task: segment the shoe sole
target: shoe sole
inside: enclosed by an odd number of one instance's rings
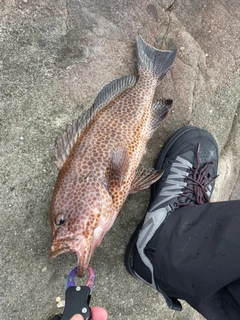
[[[146,283],[143,279],[136,274],[133,269],[133,261],[134,251],[136,247],[136,244],[138,237],[140,231],[144,222],[146,214],[145,215],[143,219],[139,224],[132,235],[130,239],[125,252],[124,261],[125,267],[129,274],[139,281],[142,282]],[[155,166],[156,169],[161,170],[164,160],[168,151],[172,146],[175,142],[178,139],[185,133],[191,130],[193,130],[200,129],[194,126],[187,126],[182,128],[181,128],[174,133],[166,142],[161,150],[157,160]],[[153,183],[153,187],[151,191],[152,197],[154,193],[154,184]]]

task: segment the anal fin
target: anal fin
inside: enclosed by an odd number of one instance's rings
[[[152,110],[150,122],[150,129],[149,138],[151,138],[153,134],[159,126],[161,122],[165,119],[169,112],[171,108],[173,100],[157,100],[152,106]]]
[[[153,168],[145,168],[141,166],[139,166],[136,171],[136,174],[134,178],[131,186],[130,193],[135,193],[141,190],[143,190],[147,188],[161,177],[163,173],[163,171],[156,170]]]

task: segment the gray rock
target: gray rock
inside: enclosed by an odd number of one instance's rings
[[[148,144],[147,154],[142,161],[146,164],[152,164],[165,140],[175,130],[184,125],[193,124],[209,130],[218,139],[220,155],[219,176],[217,180],[213,200],[237,199],[239,194],[239,136],[240,130],[239,111],[239,72],[240,44],[239,40],[240,16],[239,2],[235,0],[185,1],[151,0],[110,1],[44,0],[37,1],[14,0],[0,2],[0,32],[1,48],[0,55],[1,89],[0,109],[1,115],[0,169],[1,183],[0,203],[1,209],[1,258],[0,319],[47,319],[58,311],[55,301],[56,296],[64,297],[66,276],[76,262],[76,256],[70,253],[60,256],[53,260],[49,258],[51,235],[48,212],[52,193],[57,174],[52,151],[55,138],[63,128],[91,105],[97,93],[104,84],[116,77],[127,74],[137,74],[136,63],[135,37],[139,32],[147,42],[163,48],[174,43],[178,49],[178,56],[172,69],[156,92],[156,98],[170,98],[174,100],[173,111]],[[203,319],[200,315],[184,303],[184,310],[180,313],[168,310],[162,297],[156,292],[131,278],[124,269],[123,262],[124,249],[132,232],[145,213],[149,196],[149,190],[134,195],[130,195],[123,208],[120,216],[95,253],[91,262],[97,273],[96,287],[92,299],[92,305],[101,305],[109,311],[109,319]],[[86,279],[81,280],[75,281],[83,284]]]

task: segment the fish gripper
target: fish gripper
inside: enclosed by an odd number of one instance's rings
[[[75,286],[74,277],[77,272],[77,267],[72,270],[69,274],[67,280],[66,286],[65,301],[65,306],[63,314],[54,316],[51,320],[69,320],[76,314],[80,314],[86,320],[91,320],[91,310],[89,306],[92,290],[93,292],[95,277],[95,273],[93,269],[88,265],[88,270],[89,276],[85,286]]]

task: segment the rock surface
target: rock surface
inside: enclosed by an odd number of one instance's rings
[[[1,131],[0,160],[1,192],[0,196],[1,220],[0,232],[1,242],[0,262],[1,266],[0,319],[29,319],[45,320],[59,311],[54,300],[59,295],[64,298],[66,276],[76,262],[75,254],[68,253],[53,260],[49,258],[51,236],[48,210],[57,173],[52,152],[55,138],[65,127],[91,105],[97,93],[106,82],[124,74],[137,74],[136,63],[135,37],[139,32],[147,42],[162,48],[171,45],[171,38],[178,49],[178,56],[173,67],[156,92],[156,98],[170,98],[174,100],[173,111],[149,143],[143,163],[151,165],[168,136],[183,125],[192,124],[209,130],[216,138],[219,144],[220,164],[213,201],[239,198],[239,163],[240,123],[239,119],[240,83],[239,67],[240,57],[240,9],[238,0],[181,1],[159,0],[82,1],[72,0],[46,1],[20,0],[5,0],[0,3],[0,35],[1,47],[0,56],[1,88],[0,111]],[[128,239],[145,212],[149,196],[149,190],[134,195],[130,195],[123,208],[120,216],[97,250],[91,262],[97,273],[96,287],[92,299],[92,305],[101,305],[109,311],[109,319],[135,320],[152,319],[199,320],[203,318],[185,303],[181,313],[168,310],[162,297],[156,292],[131,278],[124,269],[123,256]]]

